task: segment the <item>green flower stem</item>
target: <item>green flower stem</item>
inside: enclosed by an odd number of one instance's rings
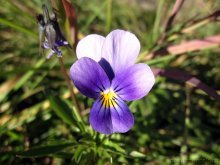
[[[187,160],[189,159],[188,146],[188,132],[190,131],[188,131],[190,127],[190,111],[191,101],[190,103],[191,97],[191,87],[186,84],[186,102],[185,117],[184,126],[184,130],[183,145],[181,147],[180,160],[181,158],[181,164],[185,165],[186,163],[187,165]]]
[[[57,58],[59,59],[60,67],[61,67],[61,71],[64,77],[70,92],[72,101],[76,107],[78,113],[81,117],[81,112],[82,112],[81,108],[76,98],[76,96],[73,90],[71,82],[65,68],[62,57]]]

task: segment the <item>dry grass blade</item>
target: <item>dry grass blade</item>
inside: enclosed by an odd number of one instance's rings
[[[173,70],[175,69],[170,70],[154,68],[155,69],[152,69],[155,76],[162,76],[178,80],[187,84],[193,87],[200,89],[205,92],[210,96],[216,99],[220,100],[220,96],[215,90],[204,83],[200,80],[184,71],[178,70]]]
[[[198,38],[198,40],[194,40],[182,43],[178,45],[174,45],[167,48],[167,50],[169,53],[170,54],[182,54],[187,52],[191,52],[205,49],[213,47],[220,46],[220,35],[215,35],[217,36],[211,36],[204,39],[199,40]]]
[[[184,2],[184,0],[176,0],[176,1],[173,7],[169,17],[168,18],[168,19],[165,26],[165,32],[167,32],[170,28],[174,19],[179,11],[180,11],[180,9],[182,6]]]
[[[220,10],[218,10],[214,12],[209,15],[199,19],[190,21],[188,24],[190,25],[188,25],[189,27],[185,29],[184,28],[183,32],[188,30],[185,30],[187,29],[198,24],[202,24],[200,23],[207,20],[208,22],[215,21],[220,21]]]
[[[71,39],[72,44],[73,42],[73,46],[75,49],[78,42],[78,31],[77,22],[77,18],[76,14],[75,9],[71,3],[70,1],[66,0],[62,0],[62,3],[64,7],[67,19],[68,19],[70,29],[69,27],[70,32],[69,30],[69,32],[71,37],[70,37]]]
[[[168,41],[171,41],[176,39],[180,36],[178,35],[190,34],[192,33],[197,29],[212,22],[215,22],[220,21],[220,10],[218,10],[214,12],[209,15],[199,19],[195,20],[193,18],[186,22],[184,26],[185,28],[182,29],[179,33],[175,33],[167,38]]]
[[[184,0],[176,0],[176,1],[168,18],[167,19],[164,29],[164,32],[161,36],[157,43],[160,44],[162,44],[166,38],[167,36],[168,31],[171,29],[173,21],[180,10],[184,2]]]
[[[143,60],[148,60],[155,57],[156,56],[161,56],[170,54],[173,55],[178,55],[183,54],[188,52],[201,51],[199,50],[209,49],[215,47],[220,46],[220,35],[216,35],[214,36],[210,36],[204,39],[199,39],[188,41],[175,45],[168,46],[152,53],[148,54]]]
[[[22,1],[14,0],[9,1],[14,4],[17,8],[26,13],[27,13],[33,17],[35,17],[36,13],[34,13],[32,8],[31,8],[26,5],[24,5]]]

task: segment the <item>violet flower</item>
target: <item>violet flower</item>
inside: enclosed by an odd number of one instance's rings
[[[43,11],[43,14],[40,14],[37,16],[38,24],[39,37],[40,45],[42,48],[51,50],[48,56],[47,57],[48,59],[52,57],[56,53],[58,57],[62,57],[62,53],[60,49],[58,48],[61,46],[70,46],[69,44],[61,32],[55,13],[53,13],[50,15],[46,6],[47,5],[43,5],[42,7]]]
[[[155,81],[154,76],[149,66],[143,63],[135,64],[135,62],[140,50],[140,45],[139,41],[134,34],[123,30],[114,30],[105,38],[102,36],[94,34],[89,35],[81,40],[77,45],[76,52],[78,59],[72,66],[70,70],[70,75],[73,82],[81,93],[88,97],[96,99],[96,100],[92,107],[89,120],[92,127],[97,131],[104,134],[110,134],[118,132],[123,133],[131,129],[134,123],[134,118],[125,102],[126,101],[138,100],[145,96],[151,89]]]

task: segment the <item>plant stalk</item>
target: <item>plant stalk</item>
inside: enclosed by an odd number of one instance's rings
[[[183,145],[181,146],[181,150],[180,157],[181,163],[182,165],[186,165],[189,158],[189,156],[188,149],[189,151],[188,144],[188,138],[190,123],[190,112],[191,100],[190,102],[191,98],[191,88],[190,86],[186,84],[186,102],[185,117],[184,126],[184,130]]]
[[[71,82],[65,68],[62,57],[58,57],[61,69],[61,71],[64,77],[70,92],[71,97],[72,101],[76,107],[78,113],[81,117],[81,111],[82,113],[79,103],[77,101],[76,96],[73,90]]]

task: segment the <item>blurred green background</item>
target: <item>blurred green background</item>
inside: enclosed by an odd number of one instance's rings
[[[71,100],[69,91],[60,69],[59,60],[55,56],[48,60],[46,58],[47,50],[41,55],[39,51],[38,28],[36,14],[42,13],[42,3],[46,4],[50,10],[56,3],[58,20],[63,33],[69,41],[73,40],[72,36],[68,35],[70,27],[66,17],[62,2],[57,0],[45,1],[2,0],[0,7],[0,33],[1,47],[0,64],[1,68],[0,79],[0,164],[143,164],[220,164],[220,103],[218,99],[211,96],[204,87],[199,87],[193,82],[185,83],[180,77],[186,72],[208,86],[208,91],[220,90],[220,14],[220,0],[185,0],[168,30],[164,30],[176,0],[123,0],[119,1],[113,0],[97,0],[89,1],[83,0],[71,1],[77,17],[79,39],[91,33],[106,35],[114,29],[120,29],[129,30],[137,36],[141,43],[141,54],[139,60],[148,64],[153,68],[168,70],[179,69],[179,76],[171,75],[156,75],[156,83],[150,93],[141,100],[128,103],[135,118],[135,126],[127,133],[108,136],[101,135],[92,130],[88,121],[89,111],[93,101],[83,96],[74,88],[79,103],[82,108],[82,118],[78,116],[77,112]],[[62,47],[64,64],[68,72],[76,57],[73,49]],[[205,39],[213,35],[216,40],[208,44],[188,45],[193,51],[187,49],[179,44],[194,40]],[[164,53],[163,49],[167,49],[172,45],[177,45],[183,51],[179,54],[174,50]],[[160,55],[150,56],[155,53]]]

